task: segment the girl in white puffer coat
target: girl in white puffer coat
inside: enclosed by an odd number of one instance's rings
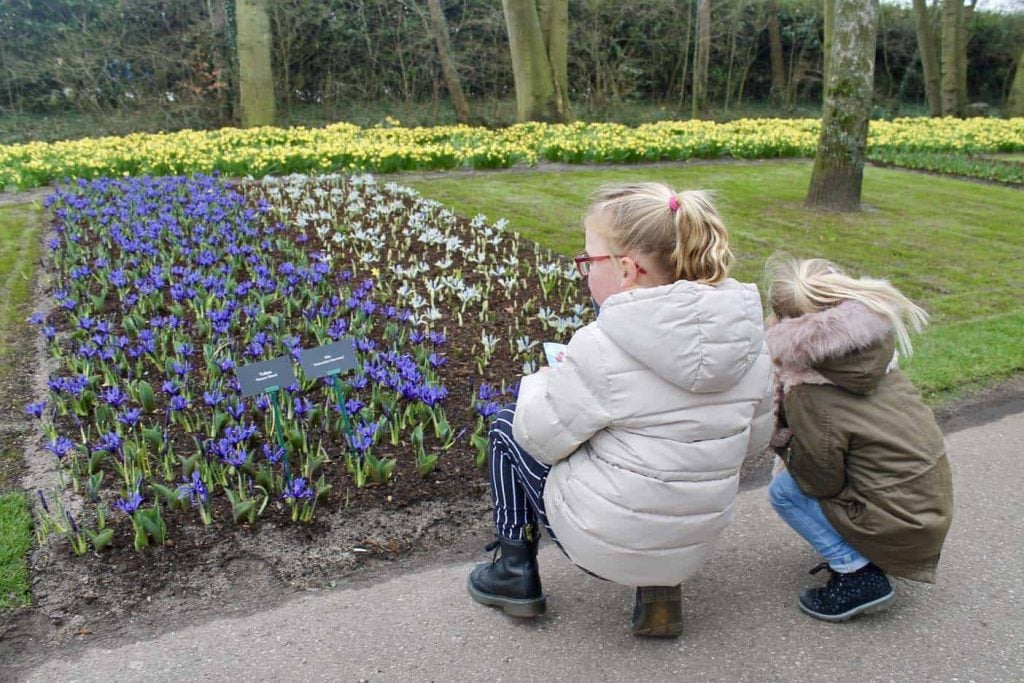
[[[600,310],[597,320],[573,334],[563,365],[543,369],[522,379],[516,406],[499,412],[489,432],[494,519],[501,558],[475,567],[468,580],[469,592],[478,603],[499,607],[512,616],[539,616],[547,607],[535,561],[540,524],[576,565],[604,579],[637,587],[632,627],[635,635],[676,637],[682,632],[680,583],[699,569],[732,516],[743,458],[766,448],[771,430],[771,363],[763,340],[762,307],[756,287],[727,278],[731,257],[726,230],[705,192],[676,192],[662,184],[646,183],[603,189],[596,194],[584,221],[586,250],[574,260]]]

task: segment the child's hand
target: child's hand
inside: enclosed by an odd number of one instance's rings
[[[787,427],[777,426],[770,440],[770,445],[775,452],[781,455],[788,448],[793,437],[791,430]]]

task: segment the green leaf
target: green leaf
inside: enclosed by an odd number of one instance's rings
[[[141,403],[145,411],[151,413],[155,411],[155,394],[151,385],[144,380],[139,380],[136,385],[140,403]]]
[[[86,532],[92,544],[94,549],[97,553],[102,552],[105,547],[107,547],[112,540],[114,535],[114,531],[113,528],[106,528],[96,533],[86,530]]]

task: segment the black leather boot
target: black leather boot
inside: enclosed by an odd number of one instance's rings
[[[649,586],[651,587],[637,587],[631,627],[634,636],[675,638],[682,635],[681,586]]]
[[[543,593],[536,559],[539,540],[513,540],[500,538],[487,546],[488,550],[499,549],[491,563],[479,563],[468,577],[467,588],[472,598],[479,603],[500,608],[508,615],[516,617],[535,617],[543,614],[546,608],[546,599]]]

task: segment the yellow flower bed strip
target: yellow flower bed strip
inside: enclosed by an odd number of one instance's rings
[[[57,179],[111,176],[169,175],[219,172],[234,176],[260,177],[273,174],[447,169],[460,167],[497,168],[519,164],[532,165],[541,160],[566,163],[627,163],[725,157],[740,158],[810,157],[815,153],[820,123],[819,119],[746,119],[725,123],[698,121],[668,121],[632,127],[611,123],[521,124],[502,129],[456,126],[403,128],[395,126],[366,128],[342,122],[322,128],[258,128],[129,135],[68,141],[0,146],[0,189],[31,188]],[[1004,119],[981,118],[967,119],[908,118],[871,122],[867,152],[891,156],[898,153],[940,153],[969,154],[1022,151],[1024,147],[1024,118]]]

